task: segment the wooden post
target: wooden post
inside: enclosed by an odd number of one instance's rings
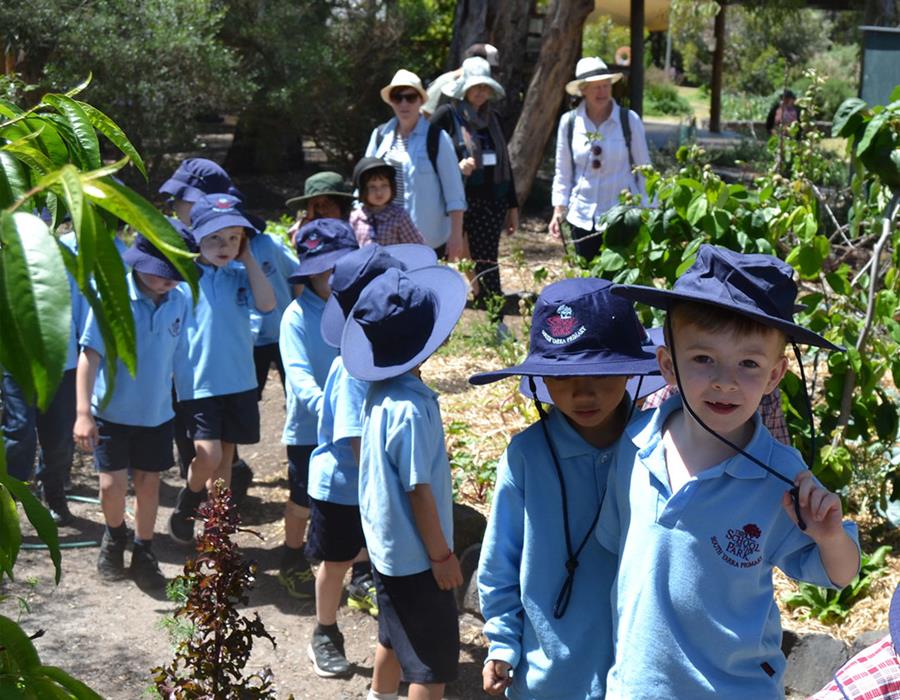
[[[645,5],[644,0],[631,0],[630,21],[630,43],[631,51],[629,81],[629,93],[630,109],[634,111],[641,117],[642,114],[644,76],[644,15]]]
[[[721,100],[725,42],[725,16],[726,6],[723,2],[719,2],[719,8],[715,18],[714,30],[715,40],[715,45],[713,53],[712,80],[710,100],[710,121],[709,128],[711,132],[717,133],[721,132]]]

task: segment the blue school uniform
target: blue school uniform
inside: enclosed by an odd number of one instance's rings
[[[344,505],[359,505],[358,488],[359,469],[349,441],[362,436],[363,419],[362,410],[369,383],[353,378],[345,368],[342,359],[339,355],[334,360],[324,385],[322,409],[318,429],[318,444],[309,461],[308,495],[317,500]]]
[[[188,351],[184,362],[179,362],[175,377],[176,393],[180,401],[245,392],[257,388],[253,357],[253,343],[250,321],[250,310],[255,305],[247,273],[243,266],[232,262],[222,267],[197,263],[200,272],[198,301],[188,315],[187,330]],[[190,290],[184,282],[180,287],[190,296]]]
[[[499,464],[491,513],[482,547],[478,575],[478,587],[485,624],[484,633],[490,644],[487,658],[505,661],[514,668],[513,682],[507,693],[508,698],[573,700],[604,697],[605,677],[612,660],[612,626],[609,596],[616,570],[616,557],[590,536],[581,554],[569,606],[561,620],[553,617],[554,606],[566,577],[566,553],[559,483],[541,424],[535,423],[512,439]],[[570,526],[575,548],[591,528],[603,498],[614,448],[598,449],[585,441],[558,410],[551,410],[546,423],[558,455],[566,483]]]
[[[777,566],[793,578],[832,588],[814,541],[796,526],[782,509],[782,497],[789,486],[739,454],[694,476],[673,495],[670,490],[661,431],[670,414],[682,408],[681,396],[672,397],[655,411],[631,423],[620,441],[596,533],[601,543],[620,557],[619,572],[613,588],[615,659],[607,679],[607,697],[633,700],[667,698],[724,698],[737,699],[782,698],[785,660],[780,648],[782,632],[772,584],[772,568]],[[775,441],[754,414],[754,433],[745,450],[791,480],[806,467],[797,451]],[[844,530],[856,541],[856,525],[845,523]]]
[[[319,327],[326,302],[308,287],[304,287],[300,296],[288,305],[281,320],[279,344],[286,376],[286,415],[282,441],[288,445],[317,445],[318,422],[323,400],[323,387],[332,363],[340,351],[324,342]]]
[[[256,261],[272,286],[276,300],[276,310],[266,314],[260,314],[255,309],[251,309],[251,324],[257,328],[256,346],[270,345],[278,342],[279,338],[280,321],[285,310],[293,299],[292,289],[287,279],[297,267],[297,258],[284,242],[263,233],[258,233],[249,239],[250,249]]]
[[[416,526],[408,493],[418,484],[430,484],[443,535],[452,548],[453,538],[451,475],[437,395],[417,377],[408,372],[397,377],[371,384],[364,406],[364,421],[359,480],[359,501],[364,533],[371,561],[378,572],[388,576],[406,576],[430,570],[431,562]]]
[[[174,415],[170,391],[176,358],[183,357],[187,352],[187,335],[185,331],[185,319],[189,312],[190,302],[181,289],[177,287],[169,292],[158,306],[141,291],[133,277],[133,272],[127,275],[128,290],[135,327],[136,339],[137,373],[133,378],[119,359],[113,394],[107,406],[102,405],[107,386],[107,371],[105,359],[100,363],[92,399],[92,413],[101,419],[115,423],[132,426],[156,427],[172,419]],[[105,358],[104,343],[93,312],[89,312],[86,328],[81,338],[82,346],[93,349]]]

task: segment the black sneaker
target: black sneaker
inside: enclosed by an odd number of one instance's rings
[[[167,582],[159,568],[157,559],[151,550],[143,546],[135,546],[130,563],[130,574],[140,589],[157,590],[164,588]]]
[[[196,509],[203,500],[203,492],[194,493],[184,486],[178,493],[175,506],[169,519],[169,529],[172,539],[181,544],[192,544],[194,540],[194,520]]]
[[[372,616],[377,618],[379,612],[377,602],[376,588],[371,573],[367,573],[351,581],[347,588],[348,596],[347,605],[352,609],[359,610]]]
[[[46,485],[42,489],[45,502],[50,513],[51,517],[58,527],[63,527],[72,523],[75,519],[69,508],[64,489],[61,487],[47,490]]]
[[[277,578],[290,596],[300,599],[309,599],[315,597],[315,576],[309,563],[302,553],[295,553],[286,547],[284,553]]]
[[[242,458],[232,464],[231,490],[233,502],[237,508],[241,505],[253,480],[253,471]]]
[[[100,577],[108,581],[117,581],[125,578],[125,571],[123,558],[126,547],[127,539],[118,540],[111,537],[108,532],[104,532],[101,542],[97,562],[97,569]]]
[[[339,632],[332,638],[324,634],[314,632],[307,651],[308,657],[313,664],[315,672],[320,677],[327,678],[348,675],[352,667],[344,655],[344,642],[343,635]]]

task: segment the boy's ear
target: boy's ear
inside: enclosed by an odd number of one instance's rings
[[[656,357],[663,377],[669,386],[673,386],[677,385],[671,354],[667,346],[661,345],[656,348]]]
[[[767,394],[771,393],[778,385],[786,373],[788,361],[786,356],[782,355],[776,363],[771,369],[769,379],[764,393]]]

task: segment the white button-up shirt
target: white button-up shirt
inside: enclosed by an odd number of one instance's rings
[[[587,116],[584,102],[577,107],[572,133],[571,151],[567,142],[566,116],[560,120],[557,136],[555,172],[552,189],[552,205],[568,207],[566,221],[579,228],[592,231],[600,214],[617,204],[623,188],[647,198],[643,176],[632,174],[620,120],[620,108],[614,100],[610,117],[597,126]],[[643,124],[637,114],[629,110],[631,133],[631,150],[635,165],[650,164],[650,159]],[[594,145],[600,146],[603,152],[597,157],[591,152]],[[601,138],[590,140],[587,132],[598,132]],[[600,168],[592,167],[595,160],[600,160]]]

